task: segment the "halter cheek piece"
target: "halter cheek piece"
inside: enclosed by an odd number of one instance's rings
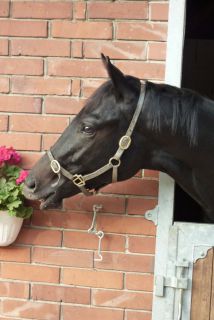
[[[141,90],[137,106],[132,119],[126,132],[119,140],[119,146],[114,156],[110,158],[108,163],[95,171],[91,173],[85,175],[77,174],[73,174],[68,171],[62,167],[58,161],[54,158],[50,150],[46,152],[50,161],[50,165],[53,172],[58,175],[58,181],[51,186],[55,186],[59,181],[61,174],[70,180],[87,196],[95,194],[94,190],[88,190],[86,187],[86,182],[99,176],[111,169],[112,169],[112,182],[118,182],[118,169],[121,163],[120,157],[121,158],[125,150],[127,150],[131,144],[131,136],[132,134],[140,114],[145,98],[146,84],[145,86],[141,86]]]

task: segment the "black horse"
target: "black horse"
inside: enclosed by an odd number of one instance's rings
[[[64,132],[48,153],[44,155],[32,169],[25,183],[24,193],[27,198],[42,200],[41,209],[57,206],[63,198],[72,196],[82,191],[86,194],[90,194],[113,181],[120,181],[130,178],[141,168],[160,170],[168,174],[203,208],[207,219],[214,220],[214,169],[213,165],[214,155],[214,102],[196,93],[186,89],[181,89],[164,84],[157,84],[150,82],[141,83],[139,79],[132,76],[126,76],[110,62],[109,58],[102,55],[102,59],[110,79],[97,89],[95,93],[88,100],[85,106]]]

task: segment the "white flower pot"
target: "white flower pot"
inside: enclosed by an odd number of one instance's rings
[[[23,218],[20,218],[8,215],[7,212],[8,211],[0,211],[0,246],[7,246],[14,242],[16,239],[18,235],[21,228],[23,222]]]

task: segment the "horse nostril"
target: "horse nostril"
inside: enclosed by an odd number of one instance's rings
[[[27,189],[32,189],[30,190],[35,191],[36,187],[36,182],[35,178],[31,175],[30,175],[26,178],[25,183],[25,185],[29,188]]]

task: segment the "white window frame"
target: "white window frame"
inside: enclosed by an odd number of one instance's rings
[[[182,68],[184,39],[185,35],[185,22],[186,0],[169,0],[169,16],[168,27],[167,50],[166,60],[165,79],[166,83],[180,87],[181,85]],[[169,240],[169,230],[173,223],[174,190],[175,186],[174,180],[164,173],[160,173],[159,188],[158,216],[157,221],[158,225],[157,230],[156,253],[155,260],[155,275],[161,274],[166,276],[167,272],[168,249],[167,251]],[[156,297],[154,291],[152,318],[154,320],[166,320],[165,313],[165,299]]]

